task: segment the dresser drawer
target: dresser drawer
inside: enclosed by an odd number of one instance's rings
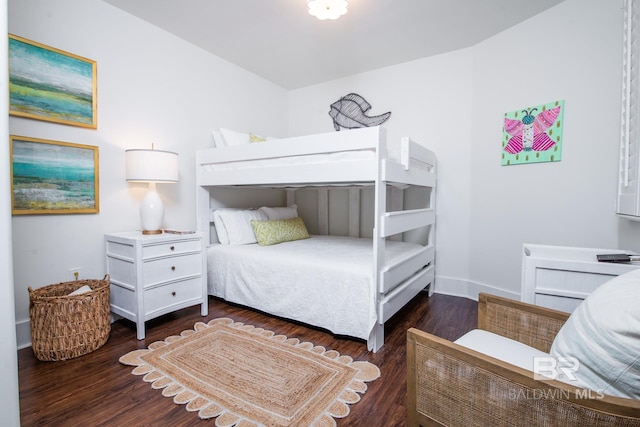
[[[150,261],[146,261],[143,266],[144,284],[145,288],[161,283],[171,281],[178,280],[192,276],[200,276],[202,273],[202,265],[203,263],[202,254],[199,252],[193,254],[180,256],[161,258]]]
[[[112,311],[130,320],[135,320],[137,311],[136,302],[135,289],[122,286],[112,281],[110,285],[110,300]]]
[[[116,241],[106,241],[106,251],[107,255],[112,255],[117,257],[131,260],[135,259],[135,247],[131,244],[124,243]]]
[[[201,277],[187,280],[175,282],[149,289],[144,291],[144,297],[145,313],[148,318],[152,318],[162,313],[173,311],[173,307],[202,298],[203,291]]]
[[[201,239],[193,239],[191,240],[187,240],[173,241],[143,246],[142,251],[142,256],[143,260],[147,260],[160,257],[183,254],[191,252],[197,252],[201,251]]]
[[[136,282],[136,265],[131,259],[131,261],[107,255],[106,260],[107,265],[106,266],[110,275],[111,281],[123,284],[127,284],[131,287],[134,287]]]

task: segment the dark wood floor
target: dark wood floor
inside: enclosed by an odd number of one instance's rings
[[[131,374],[132,367],[121,365],[118,361],[119,357],[137,348],[145,348],[151,343],[192,328],[195,322],[203,320],[198,306],[179,311],[147,322],[146,340],[135,340],[135,324],[123,319],[113,324],[109,341],[97,351],[72,360],[56,362],[41,362],[35,358],[30,348],[18,351],[21,423],[22,427],[35,426],[172,426],[215,425],[212,420],[199,420],[197,413],[186,412],[184,405],[175,404],[137,376]],[[452,341],[477,325],[477,309],[476,302],[463,298],[440,295],[429,297],[422,293],[386,324],[385,346],[376,353],[368,352],[364,341],[337,337],[326,332],[276,318],[210,298],[208,320],[219,317],[226,317],[335,350],[356,360],[365,360],[377,365],[381,371],[381,378],[371,383],[360,402],[350,406],[350,415],[337,421],[338,426],[406,426],[406,329],[416,327]]]

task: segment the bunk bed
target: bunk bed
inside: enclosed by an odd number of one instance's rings
[[[436,156],[433,152],[408,138],[387,142],[385,128],[374,127],[272,140],[256,143],[199,150],[196,155],[196,169],[198,229],[207,235],[207,270],[209,294],[272,314],[327,329],[334,333],[367,340],[368,350],[377,351],[384,344],[384,324],[422,290],[428,289],[430,295],[434,289]],[[286,191],[287,206],[294,205],[296,192],[299,188],[316,188],[318,196],[318,233],[310,238],[271,246],[220,244],[215,233],[212,194],[219,187],[278,188]],[[328,190],[337,187],[349,190],[349,236],[328,236]],[[360,237],[360,190],[364,186],[374,191],[374,225],[372,238]],[[408,200],[405,194],[411,188],[422,189],[420,200]],[[252,273],[244,272],[259,262]],[[276,283],[267,283],[270,276]],[[414,234],[420,237],[411,241]]]

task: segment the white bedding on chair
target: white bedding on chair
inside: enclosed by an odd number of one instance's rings
[[[269,246],[249,245],[213,245],[209,247],[207,261],[209,294],[272,314],[327,329],[336,334],[367,339],[376,321],[375,294],[373,275],[373,245],[371,239],[334,236],[311,236],[311,238]],[[418,251],[422,246],[410,243],[388,241],[385,245],[387,264],[402,253]]]

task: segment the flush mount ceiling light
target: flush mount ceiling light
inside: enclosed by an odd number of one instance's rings
[[[348,4],[347,0],[308,0],[308,13],[314,16],[321,20],[329,19],[334,20],[347,13]]]

